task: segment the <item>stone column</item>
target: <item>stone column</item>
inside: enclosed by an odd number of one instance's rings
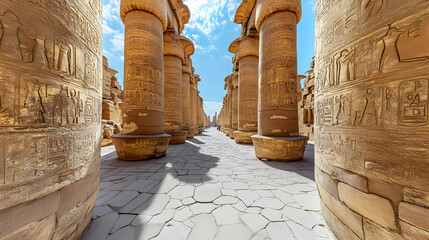
[[[328,225],[338,239],[429,239],[429,94],[429,2],[425,0],[401,1],[363,1],[361,5],[354,1],[349,0],[317,6],[316,39],[320,40],[316,43],[315,70],[316,77],[315,116],[315,146],[316,178],[321,199],[322,211]],[[338,20],[357,12],[354,21],[349,22],[346,29],[340,28]],[[341,31],[332,31],[333,26]]]
[[[194,53],[194,44],[188,39],[182,36],[182,45],[184,46],[185,54],[185,59],[183,63],[182,70],[182,118],[183,130],[187,132],[187,138],[192,138],[193,136],[192,126],[191,115],[191,90],[190,86],[192,71],[192,62],[191,57]]]
[[[224,81],[225,81],[225,84],[224,89],[227,91],[225,103],[226,105],[226,111],[225,128],[225,132],[226,136],[230,136],[231,122],[231,97],[232,93],[231,91],[230,76],[227,76]]]
[[[238,80],[238,69],[236,72],[231,75],[231,90],[232,94],[231,103],[231,128],[229,134],[230,138],[234,140],[234,132],[239,129],[238,128]]]
[[[260,35],[259,84],[258,134],[252,137],[254,144],[256,156],[260,159],[280,161],[285,161],[298,160],[302,158],[304,153],[308,137],[299,136],[298,117],[297,86],[297,57],[296,34],[296,26],[300,19],[301,13],[301,5],[300,1],[292,0],[278,1],[264,0],[259,0],[256,6],[256,27],[259,31]]]
[[[199,133],[202,133],[204,129],[204,120],[203,122],[204,117],[203,106],[202,107],[203,102],[202,98],[199,95],[200,92],[198,92],[198,114],[198,129]]]
[[[183,119],[182,112],[182,67],[184,60],[184,49],[180,41],[181,36],[171,31],[164,32],[164,115],[165,113],[164,122],[165,130],[167,134],[171,135],[170,144],[183,144],[186,140],[187,131],[182,131],[183,128],[182,123]]]
[[[0,3],[0,239],[17,239],[21,240],[42,239],[80,239],[90,221],[96,200],[99,186],[99,176],[102,104],[102,1],[92,1],[90,7],[87,0],[73,0],[63,4],[58,1],[2,1]],[[86,23],[80,25],[77,18]]]
[[[156,158],[164,156],[167,151],[170,135],[164,133],[164,67],[163,44],[163,32],[166,28],[166,20],[156,16],[164,16],[165,10],[165,4],[161,2],[149,1],[151,3],[128,0],[121,0],[121,18],[125,25],[124,76],[123,130],[123,134],[114,136],[113,140],[120,160],[138,160]]]
[[[194,75],[193,73],[193,77],[191,79],[190,89],[191,93],[191,114],[192,128],[193,136],[197,135],[198,134],[197,129],[197,105],[198,107],[197,100],[197,80],[199,77],[198,75]]]
[[[237,62],[239,66],[238,73],[238,131],[233,132],[236,143],[245,143],[252,144],[253,142],[251,136],[257,134],[258,92],[258,79],[259,47],[259,39],[252,37],[245,37],[235,40],[230,46],[229,51],[235,54]]]

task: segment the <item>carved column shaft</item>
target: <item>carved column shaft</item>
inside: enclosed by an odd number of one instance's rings
[[[191,96],[190,81],[191,76],[189,72],[184,71],[182,75],[182,114],[183,130],[187,131],[191,129],[192,125],[191,116],[191,111],[190,102]]]
[[[232,123],[232,128],[233,130],[237,130],[238,128],[238,103],[239,105],[238,98],[239,94],[238,83],[238,75],[237,73],[232,76],[232,115],[231,119]]]
[[[258,101],[258,66],[259,58],[255,56],[247,56],[242,58],[239,62],[240,66],[239,71],[239,101],[238,130],[242,131],[246,131],[257,132],[257,123]]]
[[[165,93],[164,99],[165,117],[164,124],[166,132],[175,131],[182,131],[182,60],[178,57],[169,55],[164,57],[165,68],[164,95]]]
[[[286,11],[280,11],[272,14],[262,22],[260,29],[260,48],[262,53],[260,57],[260,74],[259,105],[258,134],[265,136],[280,136],[282,137],[299,136],[296,80],[297,70],[296,26],[297,22],[296,15],[292,12]]]
[[[123,110],[124,114],[123,121],[123,134],[128,135],[155,135],[164,133],[164,78],[163,45],[163,28],[160,20],[151,13],[140,11],[131,11],[125,17],[125,31],[124,70],[125,74],[124,79],[124,97]]]

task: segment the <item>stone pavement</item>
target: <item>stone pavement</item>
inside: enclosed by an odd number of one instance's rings
[[[123,162],[118,160],[113,145],[102,149],[100,190],[90,227],[83,239],[88,240],[169,239],[174,240],[187,239],[202,240],[279,239],[283,240],[296,239],[308,240],[317,239],[333,239],[321,216],[318,194],[314,180],[313,143],[309,144],[303,161],[286,163],[261,161],[256,158],[251,145],[238,145],[216,129],[212,128],[184,144],[170,146],[166,157],[155,160],[132,162]]]

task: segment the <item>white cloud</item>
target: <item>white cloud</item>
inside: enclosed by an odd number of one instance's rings
[[[124,50],[124,34],[122,33],[117,33],[119,34],[115,34],[111,40],[110,38],[110,40],[114,47],[113,46],[113,51],[119,51],[123,52]]]
[[[233,15],[240,1],[238,0],[185,0],[184,3],[189,7],[191,14],[191,18],[189,24],[186,26],[192,29],[196,29],[200,31],[208,37],[214,30],[215,32],[216,27],[223,23],[225,15],[228,14],[229,19],[233,19]]]
[[[195,41],[199,39],[200,36],[197,34],[192,34],[193,41],[194,39]]]
[[[315,12],[315,0],[308,0],[308,2],[307,2],[311,7],[313,12]]]
[[[207,115],[212,117],[216,114],[214,113],[217,112],[219,116],[219,114],[223,104],[222,102],[204,102],[204,110]]]
[[[119,14],[120,8],[120,0],[103,0],[103,19],[109,20],[109,21],[113,20],[120,21],[120,12]]]
[[[209,45],[205,47],[203,47],[197,44],[194,45],[194,46],[196,50],[197,53],[201,53],[205,54],[213,51],[216,51],[217,49],[215,45]]]
[[[117,30],[112,28],[108,25],[107,21],[103,19],[103,26],[102,24],[103,30],[103,34],[117,34],[120,32]]]
[[[123,63],[124,60],[124,58],[123,54],[120,58],[120,59]]]

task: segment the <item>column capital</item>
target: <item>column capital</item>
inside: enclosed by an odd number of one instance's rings
[[[235,54],[236,58],[235,61],[238,62],[243,58],[247,56],[254,56],[259,57],[259,40],[258,38],[250,37],[242,37],[236,39],[230,44],[229,49],[230,52]]]
[[[180,40],[181,36],[171,31],[166,31],[168,32],[164,32],[163,36],[164,56],[174,56],[180,58],[183,64],[185,56],[185,52],[183,46],[180,42]]]
[[[289,11],[295,13],[297,19],[297,23],[300,21],[302,13],[301,4],[301,0],[257,0],[255,8],[256,12],[256,28],[259,31],[261,25],[264,19],[265,19],[270,15],[276,12],[287,11]]]
[[[150,13],[157,17],[161,22],[164,30],[166,30],[168,23],[167,15],[169,6],[168,7],[169,3],[165,0],[121,0],[120,11],[120,15],[123,22],[125,23],[125,17],[129,12],[134,11],[142,11]]]

